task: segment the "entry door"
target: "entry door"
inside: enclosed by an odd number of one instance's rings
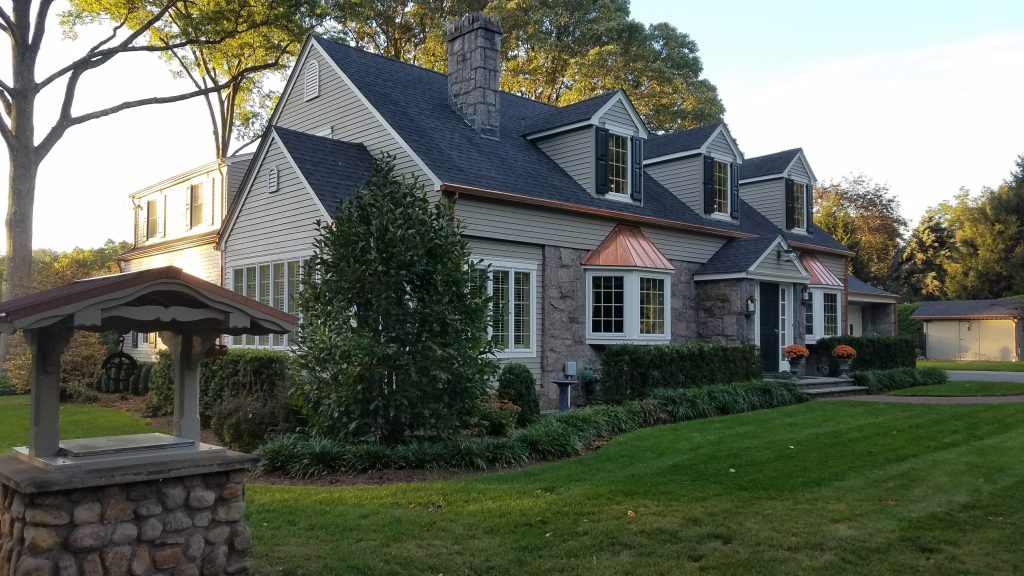
[[[758,308],[759,314],[760,350],[764,372],[778,372],[780,367],[780,351],[779,325],[780,318],[779,285],[775,283],[760,282]]]

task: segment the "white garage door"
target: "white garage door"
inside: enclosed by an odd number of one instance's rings
[[[939,360],[983,360],[1016,361],[1015,326],[1011,320],[966,320],[964,321],[931,321],[926,324],[927,338],[927,358]]]

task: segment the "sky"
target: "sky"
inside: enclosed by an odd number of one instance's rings
[[[914,222],[926,208],[953,197],[962,186],[975,190],[1004,181],[1024,145],[1024,2],[978,0],[973,2],[781,1],[674,2],[633,0],[632,17],[644,22],[667,21],[697,41],[706,77],[716,84],[726,108],[725,119],[747,158],[802,146],[820,182],[859,172],[888,185],[901,202],[903,214]],[[100,245],[107,239],[128,240],[132,230],[129,193],[210,160],[214,152],[206,110],[199,99],[187,102],[130,110],[71,129],[41,166],[35,208],[34,246],[62,250]],[[189,81],[173,78],[163,60],[151,55],[121,56],[84,76],[74,110],[78,114],[128,99],[189,91]],[[40,77],[82,53],[104,30],[88,30],[75,41],[62,39],[57,23],[52,21],[39,63]],[[51,124],[63,89],[51,89],[39,103],[38,135]],[[9,52],[0,48],[0,77],[9,78]],[[0,170],[7,171],[7,155],[0,155]],[[6,211],[6,193],[0,199],[0,209]]]

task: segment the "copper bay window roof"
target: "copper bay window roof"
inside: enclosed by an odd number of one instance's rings
[[[597,248],[586,255],[582,263],[586,266],[628,267],[639,268],[674,270],[673,266],[664,255],[644,233],[639,227],[622,224],[617,224]]]

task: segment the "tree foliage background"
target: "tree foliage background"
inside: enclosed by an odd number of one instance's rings
[[[305,407],[314,430],[351,439],[370,438],[392,442],[410,434],[442,434],[459,432],[479,407],[496,368],[488,329],[490,298],[474,281],[476,268],[470,260],[470,250],[449,202],[430,203],[423,185],[395,174],[393,157],[381,157],[353,200],[341,203],[334,221],[322,224],[298,299],[303,319],[294,337],[297,360],[306,375],[297,388],[297,400]]]

